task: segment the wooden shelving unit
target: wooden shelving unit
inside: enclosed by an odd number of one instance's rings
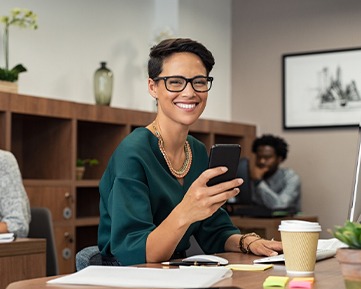
[[[0,92],[0,148],[14,152],[20,167],[31,206],[46,206],[52,211],[58,256],[60,274],[75,272],[75,253],[84,247],[97,244],[97,229],[99,221],[98,205],[99,201],[98,184],[104,170],[113,151],[122,139],[137,127],[147,125],[155,119],[155,113],[84,104],[10,93]],[[191,127],[191,134],[206,144],[208,149],[215,143],[239,143],[242,147],[242,155],[251,157],[251,146],[256,134],[256,127],[252,125],[201,119]],[[76,158],[96,158],[100,161],[99,165],[87,168],[83,180],[76,180],[75,170]]]

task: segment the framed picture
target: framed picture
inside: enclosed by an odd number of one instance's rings
[[[361,48],[325,51],[290,54],[282,55],[283,74],[283,129],[310,128],[341,127],[357,126],[361,121]]]

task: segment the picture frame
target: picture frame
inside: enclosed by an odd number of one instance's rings
[[[282,55],[283,117],[283,129],[318,128],[350,127],[359,125],[361,121],[361,48],[344,49],[284,54]]]

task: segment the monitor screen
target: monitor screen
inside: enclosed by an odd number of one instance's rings
[[[239,161],[239,163],[237,171],[237,177],[243,178],[244,182],[240,187],[239,185],[240,192],[236,197],[232,198],[227,201],[228,204],[245,205],[251,205],[252,203],[252,188],[250,174],[249,161],[247,158],[241,157]]]
[[[356,164],[355,172],[353,189],[351,193],[351,195],[348,216],[348,220],[355,222],[361,223],[361,172],[360,168],[361,164],[361,122],[358,131],[359,135],[358,142],[358,150]]]

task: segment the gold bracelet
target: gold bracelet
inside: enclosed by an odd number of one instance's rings
[[[243,235],[242,235],[239,241],[239,247],[241,252],[246,254],[249,253],[249,244],[246,249],[245,247],[244,244],[244,241],[247,237],[252,236],[259,238],[257,240],[261,239],[261,238],[258,234],[254,233],[248,233]],[[251,244],[253,242],[252,240]]]

